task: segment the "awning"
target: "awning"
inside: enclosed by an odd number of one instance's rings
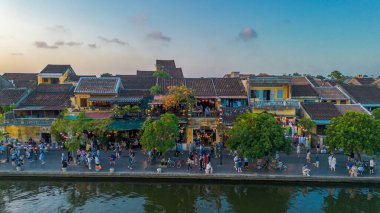
[[[106,128],[109,130],[123,131],[126,130],[138,130],[142,128],[144,122],[145,121],[140,119],[138,120],[127,120],[121,119],[119,120],[115,120]]]
[[[330,120],[313,120],[313,122],[317,125],[326,125],[330,123]]]

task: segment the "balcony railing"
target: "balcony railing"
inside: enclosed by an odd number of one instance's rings
[[[286,109],[293,108],[298,109],[300,108],[300,104],[299,101],[295,100],[282,100],[278,101],[256,101],[252,103],[254,108],[261,109]]]
[[[13,119],[5,119],[4,122],[5,125],[15,125],[32,126],[51,126],[51,124],[57,119],[53,118],[17,118]]]
[[[208,113],[206,113],[202,111],[192,111],[191,113],[191,117],[197,118],[200,117],[198,118],[207,117],[212,118],[219,117],[220,115],[220,113],[216,111],[212,111]]]

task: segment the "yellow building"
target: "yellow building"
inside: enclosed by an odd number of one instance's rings
[[[73,80],[76,79],[76,75],[74,71],[70,65],[53,65],[49,64],[38,74],[37,79],[37,83],[40,84],[67,84],[72,83]]]
[[[80,109],[92,108],[103,109],[111,109],[112,103],[113,101],[118,95],[119,90],[123,88],[120,77],[98,77],[100,78],[92,77],[81,77],[74,91],[74,97],[72,103],[75,108]]]
[[[274,113],[278,119],[282,121],[282,122],[295,121],[296,114],[296,110],[300,108],[299,101],[292,99],[291,86],[291,78],[284,76],[252,76],[249,82],[250,96],[249,100],[252,107],[254,113],[258,113],[265,112]]]

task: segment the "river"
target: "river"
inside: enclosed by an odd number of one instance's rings
[[[347,212],[380,212],[380,187],[369,187],[359,188],[343,186],[338,187],[299,186],[258,184],[213,184],[207,183],[203,184],[197,183],[158,183],[106,182],[57,182],[35,181],[16,181],[0,180],[0,212],[20,212],[24,213],[31,212],[89,212],[93,213],[102,212],[112,213],[117,212],[178,212],[182,213],[191,212],[256,212],[260,213],[269,212],[279,213],[284,212],[332,212],[336,213]]]

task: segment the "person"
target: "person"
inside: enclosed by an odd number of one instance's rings
[[[116,158],[117,158],[115,154],[113,153],[112,153],[109,160],[111,168],[112,167],[114,167],[116,162]]]
[[[328,163],[330,172],[332,169],[331,165],[332,159],[332,154],[330,154],[328,158]]]
[[[369,164],[370,168],[370,174],[374,174],[374,168],[376,164],[374,158],[372,158],[369,163],[370,165]]]
[[[321,141],[318,141],[316,146],[316,150],[318,154],[320,150],[321,145],[320,142]]]
[[[309,163],[311,162],[311,154],[310,150],[307,150],[306,159],[308,164]]]
[[[128,168],[131,170],[134,168],[132,167],[134,162],[135,157],[135,153],[133,151],[129,157],[129,164]]]
[[[192,154],[190,154],[187,161],[187,170],[189,173],[191,168],[192,170]]]
[[[238,155],[235,155],[234,160],[234,166],[235,170],[238,170],[238,162],[239,158]]]
[[[44,165],[45,163],[45,155],[44,151],[41,151],[40,156],[41,164]]]
[[[315,161],[314,166],[317,168],[319,168],[319,158],[318,153],[315,158]]]
[[[337,164],[335,156],[333,155],[331,159],[331,171],[335,172],[336,170],[336,162]]]
[[[244,168],[247,169],[248,169],[248,167],[249,161],[247,157],[245,157],[244,160]]]
[[[100,161],[98,157],[99,156],[95,156],[95,169],[96,171],[100,171],[101,170]]]
[[[213,169],[211,163],[212,162],[208,162],[207,166],[206,164],[205,174],[212,174],[213,173]]]
[[[310,169],[307,168],[307,164],[304,164],[303,168],[302,166],[302,172],[303,176],[310,176]]]
[[[92,157],[90,153],[91,152],[87,152],[86,158],[87,158],[88,169],[91,170],[91,165]]]
[[[199,167],[201,172],[203,169],[203,164],[204,158],[203,160],[203,155],[200,155],[199,158]]]
[[[238,167],[237,171],[238,173],[242,173],[242,159],[240,158],[238,158]]]
[[[296,148],[297,155],[298,159],[300,157],[301,149],[300,144],[298,144]]]
[[[352,177],[356,177],[357,176],[358,168],[356,165],[353,165],[350,171],[350,176]]]

